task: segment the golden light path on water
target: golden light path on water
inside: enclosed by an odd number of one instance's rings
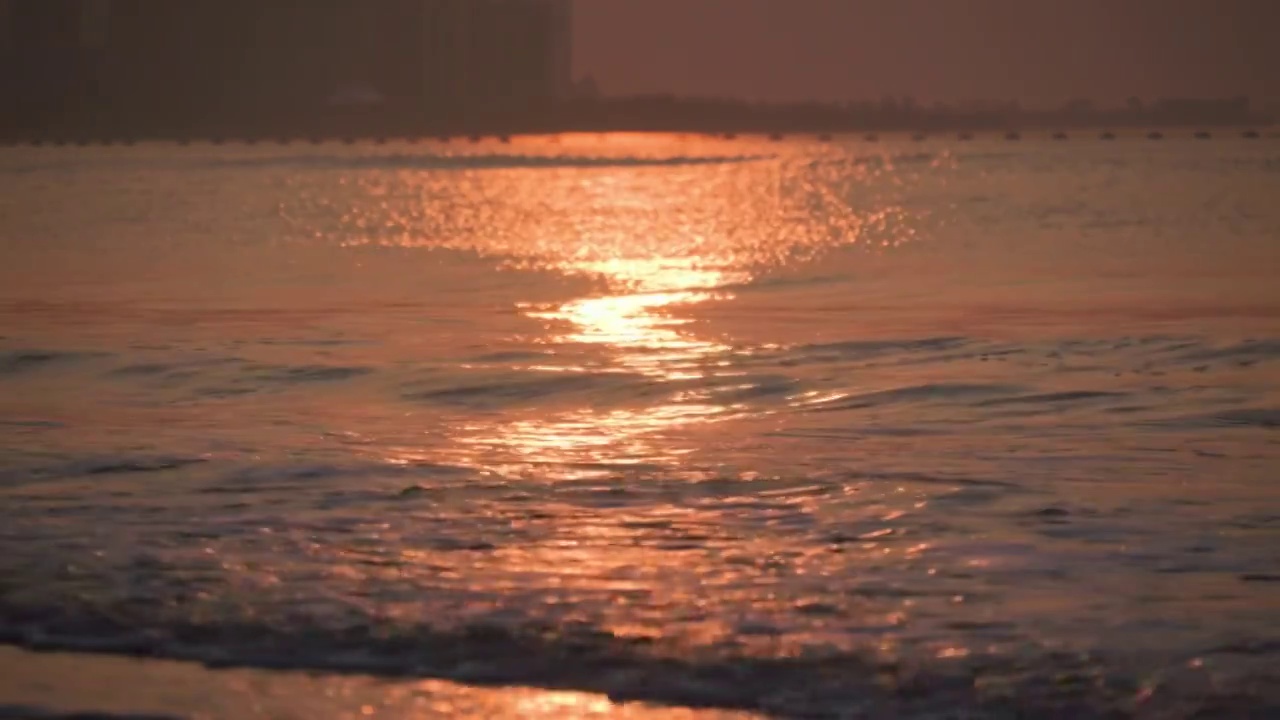
[[[591,280],[601,290],[562,302],[518,302],[521,315],[544,324],[544,334],[534,341],[557,354],[569,348],[592,359],[590,367],[568,363],[529,364],[523,371],[551,374],[619,373],[647,377],[654,387],[649,405],[602,408],[590,404],[548,415],[461,422],[453,428],[457,462],[503,473],[520,473],[529,467],[556,468],[561,477],[599,474],[609,467],[673,462],[688,449],[662,441],[666,435],[739,416],[741,406],[715,399],[700,382],[715,379],[723,386],[736,372],[725,357],[735,350],[729,340],[697,332],[697,310],[703,305],[734,302],[735,291],[766,272],[811,258],[837,245],[859,243],[866,228],[892,226],[899,208],[884,205],[869,213],[854,212],[813,169],[799,171],[775,159],[681,168],[617,168],[565,171],[493,171],[479,185],[463,186],[489,203],[486,210],[471,209],[466,216],[487,227],[451,244],[505,259],[507,267]],[[853,179],[881,172],[886,168],[853,167]],[[823,222],[810,221],[816,211]]]
[[[522,308],[529,317],[546,321],[557,330],[545,341],[552,345],[571,343],[603,345],[609,363],[618,371],[648,376],[658,383],[699,380],[711,373],[731,371],[715,367],[714,358],[732,348],[714,339],[702,339],[685,329],[692,321],[674,314],[695,304],[732,299],[731,293],[715,289],[726,284],[727,272],[674,270],[660,262],[637,261],[633,264],[613,262],[579,270],[602,273],[614,286],[635,288],[635,292],[580,298],[545,310],[529,305]],[[697,391],[673,394],[668,401],[637,409],[580,409],[547,419],[518,421],[494,428],[473,427],[476,434],[461,441],[488,447],[502,441],[530,462],[559,464],[604,463],[615,465],[676,459],[653,444],[650,436],[693,423],[709,422],[730,415],[734,408],[701,400]]]
[[[1278,702],[1236,705],[1237,690],[1274,679],[1275,653],[1258,630],[1272,627],[1277,384],[1274,210],[1265,163],[1244,143],[967,144],[955,174],[934,170],[944,142],[712,142],[683,138],[538,146],[538,138],[510,142],[321,147],[13,149],[11,246],[0,265],[2,447],[13,461],[0,482],[0,620],[13,642],[306,670],[298,676],[162,673],[152,660],[119,660],[118,672],[53,653],[0,657],[0,686],[30,686],[33,695],[0,699],[63,709],[202,717],[228,681],[245,685],[243,707],[263,717],[330,717],[333,703],[348,717],[658,717],[617,704],[624,698],[775,709],[780,717],[856,707],[884,716],[925,694],[941,711],[991,708],[1032,717],[1062,697],[1125,716],[1147,678],[1159,678],[1153,709],[1274,709]],[[171,698],[183,683],[190,704],[139,708],[150,687]],[[363,688],[355,675],[315,677],[326,668],[382,674]],[[915,228],[928,241],[897,251]]]
[[[1230,210],[1213,187],[1229,176],[1246,199],[1262,176],[1200,143],[1108,149],[973,144],[957,174],[935,172],[929,144],[849,145],[665,139],[662,146],[618,144],[613,162],[588,162],[599,147],[530,148],[520,137],[508,145],[460,144],[480,159],[440,159],[459,147],[242,148],[244,168],[218,157],[212,171],[191,172],[188,148],[160,170],[71,173],[56,163],[33,174],[52,190],[14,196],[43,210],[21,252],[41,269],[15,293],[4,367],[10,453],[24,464],[5,473],[7,622],[45,647],[123,648],[271,667],[342,668],[484,683],[524,683],[544,690],[394,681],[344,693],[350,676],[280,681],[285,709],[262,716],[329,717],[302,704],[344,702],[352,717],[510,717],[628,716],[620,698],[774,708],[788,715],[865,700],[868,708],[936,686],[938,702],[965,708],[990,686],[996,695],[1107,683],[1100,693],[1167,670],[1167,658],[1203,658],[1206,672],[1244,684],[1273,653],[1227,658],[1212,648],[1248,647],[1267,623],[1269,448],[1275,411],[1273,295],[1262,273],[1276,219],[1261,195]],[[66,216],[102,189],[101,239]],[[77,664],[40,673],[69,680],[64,699],[106,671]],[[1257,316],[1209,305],[1209,292],[1240,283],[1230,303],[1263,302]],[[110,248],[100,269],[67,277],[64,258],[94,256]],[[64,284],[84,309],[50,302],[43,287]],[[154,664],[93,691],[136,687]],[[643,165],[646,151],[698,161]],[[1197,196],[1161,196],[1161,175]],[[1152,211],[1145,228],[1121,223],[1135,208]],[[154,711],[199,716],[207,690],[189,706]],[[914,229],[931,241],[896,251]],[[13,657],[7,681],[36,660]]]
[[[428,176],[399,176],[399,186],[370,193],[383,220],[364,223],[391,227],[380,243],[397,248],[455,251],[488,259],[511,280],[496,292],[521,321],[483,350],[498,355],[493,362],[462,360],[480,393],[514,388],[516,401],[483,402],[480,409],[430,411],[448,422],[437,442],[379,446],[387,462],[454,465],[502,478],[538,496],[537,514],[549,522],[547,534],[480,556],[461,557],[405,548],[402,555],[407,566],[454,568],[468,592],[493,595],[457,610],[468,616],[502,611],[505,596],[540,596],[530,611],[561,613],[616,636],[708,647],[735,637],[737,619],[717,611],[744,571],[713,559],[725,551],[765,558],[782,549],[768,537],[744,537],[718,509],[661,502],[588,507],[574,505],[555,489],[589,486],[621,493],[643,490],[626,478],[708,479],[689,456],[736,437],[731,420],[763,417],[779,410],[743,399],[758,389],[744,359],[779,347],[741,341],[706,321],[708,308],[733,305],[759,281],[813,272],[812,260],[843,246],[881,248],[911,239],[907,211],[861,186],[894,169],[890,164],[844,163],[825,169],[808,158],[775,158],[696,166],[491,170],[455,174],[440,182]],[[690,554],[666,552],[660,548],[687,532],[702,538]],[[782,501],[807,514],[819,512],[815,499],[804,494]],[[781,597],[755,606],[759,613],[785,612],[793,600]],[[774,407],[811,405],[814,393],[799,392]],[[466,511],[503,517],[511,509],[487,504]],[[404,201],[405,187],[417,188],[425,212]],[[757,335],[768,338],[774,328],[764,319]],[[536,402],[520,403],[518,393],[529,390]],[[896,610],[871,622],[895,623]],[[741,480],[758,475],[746,467]],[[798,632],[796,642],[815,638]]]

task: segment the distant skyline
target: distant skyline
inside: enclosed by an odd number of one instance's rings
[[[1079,96],[1114,105],[1133,95],[1145,97],[1248,95],[1262,102],[1280,101],[1280,0],[577,0],[575,8],[575,74],[593,77],[606,95],[669,92],[682,95],[715,95],[777,101],[878,99],[886,94],[913,96],[923,103],[987,99],[1018,99],[1028,106],[1055,106]]]

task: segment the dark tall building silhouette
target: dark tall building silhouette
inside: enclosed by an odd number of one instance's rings
[[[184,133],[219,127],[287,131],[333,119],[423,126],[520,125],[565,92],[570,84],[570,0],[0,0],[0,55],[4,60],[3,87],[12,104],[5,125],[22,127],[108,125],[116,129]]]
[[[0,61],[5,69],[0,84],[9,113],[41,119],[54,118],[83,109],[94,98],[96,69],[101,59],[101,37],[94,37],[92,23],[97,5],[89,0],[3,0],[0,4]]]

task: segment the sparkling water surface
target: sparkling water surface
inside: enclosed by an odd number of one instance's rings
[[[1280,145],[1264,140],[1078,142],[728,141],[666,135],[585,135],[467,144],[0,149],[0,640],[28,647],[154,655],[230,666],[332,670],[605,693],[616,698],[766,712],[781,717],[954,711],[1019,715],[1269,716],[1280,704]]]

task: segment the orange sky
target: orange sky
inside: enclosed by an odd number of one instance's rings
[[[912,95],[923,101],[1018,97],[1030,105],[1056,104],[1071,97],[1085,96],[1116,103],[1133,94],[1143,97],[1248,94],[1260,99],[1280,99],[1280,0],[576,0],[576,66],[579,74],[592,74],[606,93],[670,92],[776,99],[876,99],[887,93]]]

